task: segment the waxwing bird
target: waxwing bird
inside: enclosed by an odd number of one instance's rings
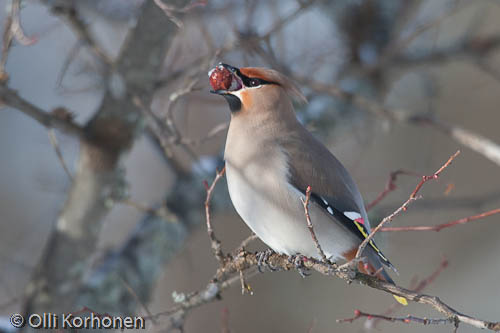
[[[345,168],[322,143],[303,127],[296,117],[291,99],[306,100],[296,85],[284,75],[274,70],[263,68],[237,68],[221,63],[209,72],[210,82],[214,93],[221,95],[227,100],[231,111],[231,119],[225,147],[226,174],[230,197],[238,214],[260,239],[276,252],[289,255],[299,254],[322,260],[306,224],[303,204],[306,188],[311,185],[309,213],[318,241],[327,257],[333,261],[339,259],[352,260],[360,244],[370,232],[370,226],[363,200],[355,183]],[[367,258],[367,265],[361,265],[360,270],[372,274],[390,283],[394,283],[382,266],[393,267],[374,242],[370,242],[362,256]],[[405,304],[405,298],[395,297],[399,302]]]

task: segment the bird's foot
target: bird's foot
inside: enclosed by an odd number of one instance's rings
[[[269,263],[269,257],[276,252],[272,251],[274,250],[268,249],[266,251],[262,251],[257,253],[256,256],[258,261],[257,263],[257,267],[260,273],[264,272],[263,268],[267,268],[271,271],[273,272],[278,270],[278,268]]]
[[[309,269],[304,266],[304,261],[306,261],[307,257],[300,255],[291,255],[288,257],[288,261],[293,264],[294,264],[295,268],[303,278],[304,278],[310,275]]]

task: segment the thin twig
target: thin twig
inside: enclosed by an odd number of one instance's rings
[[[82,45],[82,43],[78,40],[71,48],[66,56],[64,61],[58,74],[56,81],[56,86],[62,88],[63,88],[63,81],[69,68],[69,67],[79,52]]]
[[[165,119],[167,125],[170,129],[173,135],[172,139],[175,143],[179,143],[181,140],[181,136],[173,118],[173,111],[174,107],[180,98],[181,97],[186,95],[192,92],[195,85],[197,84],[198,80],[197,78],[189,80],[187,84],[170,94],[168,101],[168,103],[165,114],[166,114]]]
[[[241,285],[241,291],[243,296],[246,293],[250,294],[248,295],[253,295],[253,291],[250,285],[246,282],[243,270],[241,270],[240,269],[239,274]]]
[[[397,189],[396,182],[395,184],[396,180],[399,175],[411,175],[418,176],[418,174],[414,172],[405,170],[398,170],[390,173],[389,178],[383,191],[371,202],[366,206],[366,210],[368,211],[370,210],[384,199],[389,193]]]
[[[248,245],[248,244],[257,239],[258,239],[258,236],[256,234],[252,233],[252,234],[242,241],[242,242],[238,248],[238,252],[245,249]]]
[[[183,7],[176,7],[172,5],[168,5],[161,0],[154,0],[155,4],[159,7],[172,22],[180,29],[184,26],[182,21],[173,14],[176,13],[186,13],[196,7],[201,6],[205,6],[207,2],[206,0],[201,0],[187,5]]]
[[[500,213],[500,207],[483,213],[459,219],[444,223],[434,226],[419,226],[397,227],[385,227],[380,230],[382,232],[389,232],[412,231],[434,231],[438,232],[443,229],[453,227],[460,224],[465,224],[469,222],[484,218],[493,215]]]
[[[26,36],[20,22],[20,0],[12,0],[10,10],[5,19],[0,64],[0,82],[5,82],[8,77],[7,73],[5,71],[5,67],[11,46],[14,39],[16,39],[19,44],[27,46],[32,44],[36,42],[38,38],[30,37]]]
[[[126,280],[121,277],[119,277],[119,279],[123,284],[127,290],[135,300],[143,309],[150,318],[155,326],[157,323],[155,318],[153,318],[152,314],[149,309],[144,302],[141,301],[137,294]]]
[[[66,163],[65,162],[63,155],[58,142],[56,134],[54,130],[55,129],[48,129],[48,134],[50,142],[53,147],[55,152],[62,167],[70,180],[73,180],[73,177]]]
[[[229,122],[225,122],[217,125],[212,128],[207,134],[207,135],[199,139],[180,138],[181,143],[193,146],[194,147],[198,146],[216,137],[227,130],[229,126]]]
[[[217,183],[223,176],[225,172],[225,167],[220,171],[216,171],[216,176],[211,185],[209,187],[206,181],[204,183],[206,190],[205,210],[207,231],[211,244],[212,249],[214,255],[221,265],[224,263],[224,254],[222,253],[220,241],[216,237],[212,225],[211,221],[210,206],[210,202],[212,197],[213,191]]]
[[[356,255],[354,259],[355,260],[360,259],[361,255],[367,244],[371,241],[374,236],[382,227],[382,226],[391,221],[398,215],[402,212],[407,210],[407,207],[414,201],[418,199],[417,197],[411,197],[405,201],[401,206],[392,213],[384,218],[371,232],[363,241],[358,248]]]
[[[173,316],[177,314],[181,317],[185,316],[188,311],[201,305],[221,299],[218,296],[220,292],[232,286],[240,281],[240,276],[239,275],[224,278],[219,281],[210,281],[204,289],[202,290],[187,294],[181,294],[181,299],[180,304],[173,307],[165,311],[154,314],[150,317],[144,317],[145,320],[162,317],[163,316]],[[252,276],[256,275],[258,271],[256,265],[252,268],[248,267],[250,271],[246,276]]]
[[[437,269],[426,278],[419,281],[419,283],[415,276],[412,283],[410,289],[414,291],[419,293],[423,291],[426,287],[433,283],[438,276],[442,273],[442,271],[448,267],[448,260],[444,257]],[[404,306],[397,302],[393,302],[393,304],[382,314],[388,316],[397,310]],[[375,319],[370,327],[371,328],[375,328],[381,319]]]
[[[444,171],[460,153],[460,150],[457,150],[433,175],[429,176],[422,176],[421,180],[418,184],[415,189],[410,196],[411,197],[415,198],[417,194],[425,183],[430,180],[434,180],[438,179],[439,175]]]
[[[424,290],[427,286],[433,283],[437,277],[441,274],[443,270],[447,268],[449,263],[447,259],[443,257],[440,263],[440,264],[436,270],[430,275],[426,278],[421,280],[416,286],[416,287],[412,289],[416,292],[420,292]]]
[[[467,6],[460,7],[455,5],[451,10],[447,11],[435,18],[425,23],[418,27],[412,32],[404,38],[396,40],[392,43],[389,44],[380,57],[378,62],[372,69],[372,70],[376,68],[380,69],[388,65],[393,57],[401,51],[408,47],[411,43],[414,40],[423,33],[428,30],[439,25],[447,18],[458,12],[458,11],[463,9]]]
[[[173,132],[173,128],[169,126],[158,117],[151,109],[144,104],[138,96],[133,96],[133,103],[143,112],[146,117],[147,123],[151,133],[155,136],[158,141],[163,149],[167,157],[172,157],[173,145],[179,144],[187,154],[191,157],[193,161],[197,161],[198,157],[193,149],[186,143],[181,139],[179,139],[179,135]]]
[[[402,67],[409,68],[419,66],[429,66],[436,65],[453,60],[462,59],[470,59],[485,58],[500,47],[500,36],[483,37],[479,36],[462,40],[455,44],[446,48],[440,49],[417,56],[400,55],[393,58],[391,62],[391,67],[394,68]]]
[[[278,31],[304,11],[304,10],[313,5],[316,0],[309,0],[305,1],[296,1],[299,3],[299,7],[298,7],[291,13],[283,18],[279,20],[265,33],[260,36],[260,39],[264,40],[268,39]]]
[[[69,4],[63,4],[61,5],[51,6],[51,9],[54,14],[60,17],[67,22],[68,26],[72,29],[75,34],[90,50],[98,59],[102,61],[105,66],[109,67],[113,66],[114,61],[113,61],[112,57],[107,54],[97,42],[96,40],[89,30],[86,24],[80,16],[77,10],[73,5]],[[47,2],[47,4],[51,5],[51,2]]]
[[[222,328],[221,333],[229,333],[231,332],[229,328],[229,309],[226,307],[224,307],[222,311],[221,322],[221,324]]]
[[[403,317],[391,317],[384,315],[372,314],[363,312],[359,310],[354,310],[354,317],[342,319],[337,319],[336,322],[339,323],[343,323],[347,322],[351,323],[358,319],[365,317],[369,319],[378,319],[393,322],[400,322],[408,324],[412,322],[419,323],[425,325],[430,325],[449,324],[454,322],[451,318],[437,318],[439,319],[422,318],[410,315]]]
[[[313,320],[312,320],[310,325],[307,331],[307,333],[312,333],[317,324],[317,318],[313,318]]]
[[[311,186],[308,186],[306,190],[305,200],[301,198],[304,207],[304,211],[308,228],[312,238],[315,244],[316,248],[322,259],[322,261],[326,263],[329,262],[325,254],[320,245],[314,230],[311,220],[309,212],[309,204],[311,192]]]
[[[355,259],[359,259],[365,248],[367,244],[371,241],[374,236],[384,225],[392,220],[396,216],[402,212],[406,210],[410,203],[417,199],[417,195],[420,190],[425,183],[431,180],[438,178],[441,172],[449,166],[452,162],[460,153],[460,151],[458,151],[450,157],[433,175],[429,176],[422,176],[421,181],[417,185],[415,189],[410,196],[398,209],[388,216],[383,219],[371,232],[363,241],[358,248]]]

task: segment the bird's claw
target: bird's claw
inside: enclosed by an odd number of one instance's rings
[[[292,255],[288,257],[288,261],[293,264],[294,264],[295,268],[303,278],[304,278],[310,275],[309,269],[304,266],[304,260],[307,258],[301,255]]]
[[[267,268],[271,271],[273,272],[278,270],[279,269],[269,263],[269,258],[273,253],[274,255],[274,251],[270,249],[268,249],[268,250],[260,252],[259,251],[256,255],[258,261],[257,263],[257,267],[260,273],[264,273],[263,267]]]

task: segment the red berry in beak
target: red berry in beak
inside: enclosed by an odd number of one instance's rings
[[[210,84],[214,91],[223,90],[228,90],[230,89],[233,77],[231,72],[227,69],[224,67],[219,65],[212,70],[209,77]]]

